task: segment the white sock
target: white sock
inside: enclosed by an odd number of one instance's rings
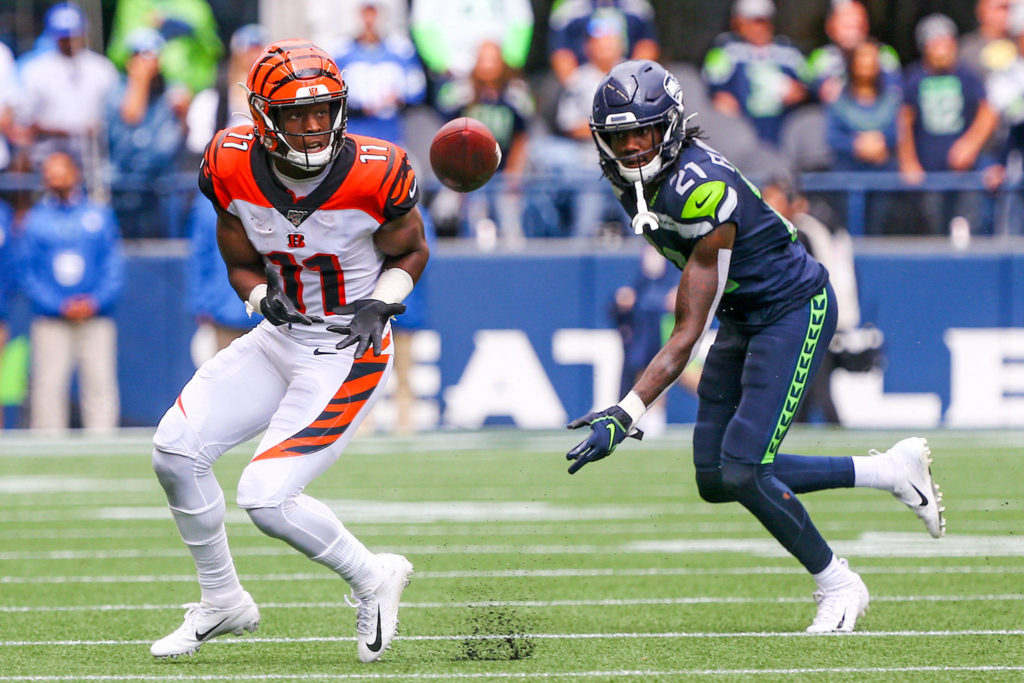
[[[242,598],[243,590],[237,576],[230,552],[223,522],[225,509],[224,500],[222,494],[215,502],[204,508],[196,510],[186,510],[170,507],[173,516],[182,538],[193,557],[197,572],[202,602],[214,607],[225,608],[237,605]]]
[[[287,540],[309,556],[313,560],[333,570],[349,583],[357,596],[364,595],[377,588],[384,579],[383,563],[343,525],[330,508],[321,501],[305,494],[301,494],[294,499],[294,505],[285,506],[286,512],[284,517],[290,527],[282,530],[287,534]]]
[[[348,582],[357,597],[365,596],[380,586],[385,577],[382,563],[379,558],[342,526],[340,535],[326,552],[311,559],[333,570]]]
[[[852,582],[854,574],[848,567],[845,562],[842,562],[833,555],[832,558],[826,568],[820,572],[812,575],[820,589],[827,591],[839,589],[844,587]]]
[[[895,484],[895,474],[888,458],[877,456],[854,456],[852,459],[855,472],[854,487],[867,487],[891,491]]]

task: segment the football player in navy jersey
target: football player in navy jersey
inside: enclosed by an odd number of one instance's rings
[[[635,426],[647,409],[680,376],[716,314],[720,323],[698,387],[699,407],[692,444],[698,491],[708,503],[740,502],[816,579],[818,612],[807,632],[852,631],[870,598],[860,576],[833,554],[796,495],[829,488],[866,486],[890,491],[919,515],[932,537],[942,536],[945,524],[939,491],[930,473],[930,451],[924,438],[906,438],[884,453],[873,452],[867,457],[796,456],[779,450],[804,391],[827,350],[836,325],[836,303],[827,272],[797,241],[795,228],[762,200],[758,189],[720,154],[700,140],[700,129],[686,126],[681,89],[675,77],[653,61],[629,61],[612,68],[595,93],[590,125],[604,171],[632,222],[633,228],[681,271],[673,333],[620,403],[571,421],[569,429],[590,427],[591,433],[567,454],[570,474],[611,453],[626,436],[643,436]]]

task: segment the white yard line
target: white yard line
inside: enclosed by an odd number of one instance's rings
[[[0,532],[0,540],[7,541],[29,540],[34,542],[42,540],[101,539],[123,540],[128,534],[132,538],[162,538],[178,541],[169,513],[166,525],[151,525],[146,528],[132,528],[130,532],[121,527],[103,527],[69,525],[56,529],[31,529],[17,528]],[[744,521],[728,522],[667,522],[659,520],[656,525],[650,522],[627,522],[617,523],[600,520],[592,523],[600,526],[600,535],[656,536],[662,538],[667,534],[712,534],[716,535],[749,533],[758,523],[744,512]],[[347,524],[360,538],[416,536],[427,537],[480,536],[482,523],[427,525]],[[491,536],[566,536],[565,523],[560,520],[546,523],[523,524],[512,522],[487,522]],[[959,533],[990,533],[1007,532],[1016,528],[1013,522],[979,521],[957,525]],[[264,534],[246,519],[227,523],[229,537],[233,540],[241,538],[265,538]],[[830,521],[815,524],[820,531],[837,532],[863,529],[864,523],[855,521]]]
[[[965,629],[957,630],[858,631],[847,633],[809,634],[803,631],[795,632],[643,632],[575,633],[469,634],[401,636],[395,640],[425,642],[506,640],[512,635],[519,638],[540,640],[677,639],[781,638],[858,637],[914,638],[929,637],[942,638],[972,636],[990,636],[995,637],[1024,636],[1024,629]],[[96,640],[0,640],[0,647],[61,647],[149,645],[152,640],[132,639],[100,639]],[[233,646],[255,644],[337,643],[356,641],[355,636],[264,637],[254,636],[213,641],[220,645]]]
[[[464,609],[492,607],[540,608],[583,607],[658,606],[736,604],[777,604],[806,603],[810,600],[805,597],[732,597],[707,596],[699,597],[615,599],[569,600],[468,601],[458,602],[401,602],[402,609]],[[181,606],[177,604],[106,604],[100,605],[38,606],[0,606],[0,613],[37,613],[180,610]],[[871,602],[1004,602],[1024,600],[1024,594],[966,595],[937,595],[871,596]],[[344,609],[350,607],[343,601],[330,602],[261,602],[259,606],[264,609]]]
[[[1024,671],[1024,666],[976,665],[970,666],[844,667],[749,669],[687,669],[665,670],[600,670],[561,672],[543,671],[536,672],[394,673],[375,672],[346,674],[231,674],[232,681],[258,681],[383,680],[516,680],[597,678],[606,679],[696,676],[720,677],[725,676],[781,675],[799,677],[814,674],[858,674],[923,673],[990,673]],[[28,676],[0,676],[0,681],[50,682],[69,681],[222,681],[225,676],[216,674],[198,675],[181,674],[165,675],[141,674],[122,674],[124,675]]]
[[[411,555],[571,555],[705,554],[724,553],[738,553],[765,558],[788,557],[787,552],[773,538],[762,536],[750,538],[665,538],[601,544],[466,544],[382,545],[376,550]],[[1024,537],[1009,535],[950,535],[939,543],[922,533],[900,532],[871,532],[861,534],[855,539],[835,541],[832,545],[836,553],[855,558],[880,557],[910,558],[965,557],[1024,557]],[[184,556],[184,548],[138,549],[100,550],[24,550],[0,552],[0,562],[110,560],[176,558]],[[231,553],[236,557],[282,557],[295,555],[295,551],[283,543],[253,547],[235,547]]]
[[[404,458],[410,453],[440,455],[462,450],[478,450],[486,453],[516,451],[544,453],[564,452],[573,442],[563,430],[530,431],[507,428],[488,428],[464,432],[440,429],[406,437],[371,435],[355,439],[347,450],[351,454],[392,454]],[[111,437],[97,437],[76,433],[63,437],[45,437],[23,430],[6,430],[0,440],[0,457],[52,458],[57,457],[108,457],[112,455],[140,455],[149,453],[152,447],[153,428],[123,429]],[[823,445],[829,454],[845,450],[852,455],[864,454],[869,447],[883,449],[907,435],[905,431],[879,430],[844,430],[837,432],[825,431],[812,427],[794,426],[787,435],[785,452],[813,454]],[[1018,449],[1024,440],[1024,430],[968,430],[940,429],[927,431],[921,434],[939,445],[946,444],[964,449],[997,448]],[[651,448],[690,450],[692,446],[692,425],[672,425],[664,437],[649,440]],[[227,457],[246,456],[254,451],[257,441],[238,445]]]
[[[643,496],[643,502],[623,502],[601,505],[581,504],[574,501],[526,500],[511,498],[522,493],[522,487],[510,487],[490,500],[460,500],[455,498],[465,495],[465,488],[455,488],[447,499],[420,501],[385,501],[365,499],[321,499],[347,524],[397,524],[427,526],[462,523],[491,524],[495,522],[546,523],[567,522],[596,523],[605,520],[650,520],[652,530],[657,518],[674,517],[683,518],[704,517],[719,520],[730,517],[735,521],[750,519],[739,505],[714,505],[702,502],[680,502],[694,492],[684,486],[672,487],[674,493],[662,495],[640,485],[631,488],[633,495]],[[59,522],[66,525],[86,522],[166,522],[171,518],[159,492],[153,491],[151,495],[120,496],[123,506],[103,505],[96,492],[76,493],[56,493],[51,496],[22,498],[6,493],[0,501],[0,524]],[[847,496],[841,492],[829,498],[801,497],[815,515],[864,513],[885,516],[905,514],[901,505],[883,492],[856,491]],[[1020,498],[958,497],[950,500],[949,514],[972,512],[1018,516],[1024,507]],[[243,512],[229,505],[227,523],[251,524]],[[432,495],[445,496],[445,487],[439,486]],[[864,528],[862,520],[851,524],[849,528]]]
[[[782,575],[807,575],[801,567],[785,566],[774,567],[759,566],[753,567],[693,568],[680,567],[521,569],[416,571],[416,580],[534,578],[624,577],[631,576]],[[150,574],[142,575],[0,576],[0,584],[80,584],[157,583],[196,583],[195,574]],[[986,565],[955,566],[919,565],[905,567],[891,566],[857,566],[858,573],[877,575],[906,575],[935,574],[960,575],[1014,575],[1024,573],[1024,565]],[[327,571],[306,573],[243,574],[239,578],[244,582],[266,581],[279,582],[338,581],[338,576]]]

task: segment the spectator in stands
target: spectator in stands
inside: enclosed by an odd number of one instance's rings
[[[554,3],[549,17],[548,50],[550,65],[559,82],[564,86],[568,86],[572,75],[578,67],[589,60],[586,47],[590,34],[591,20],[614,19],[623,25],[624,52],[631,59],[646,59],[657,60],[660,55],[660,47],[653,9],[648,0],[563,0]]]
[[[0,171],[7,167],[11,158],[10,146],[8,142],[14,133],[14,108],[19,92],[18,81],[13,54],[6,44],[0,41]]]
[[[525,66],[533,31],[534,17],[530,0],[504,0],[500,2],[481,2],[477,0],[411,0],[410,30],[419,55],[434,82],[451,79],[467,78],[474,69],[483,41],[498,43],[505,64],[514,71],[519,71]]]
[[[752,124],[761,140],[777,145],[785,116],[807,98],[807,89],[801,80],[805,65],[803,56],[785,36],[776,35],[774,24],[775,7],[772,0],[736,0],[732,12],[732,31],[718,36],[705,59],[702,74],[708,86],[713,106],[725,115],[746,117]]]
[[[126,75],[119,87],[113,91],[107,105],[107,131],[112,190],[111,201],[125,238],[153,238],[169,236],[166,194],[158,184],[171,171],[185,141],[185,121],[167,89],[159,64],[165,41],[156,30],[144,27],[134,30],[124,41],[131,54],[126,63]]]
[[[826,106],[826,140],[833,154],[833,169],[843,171],[896,171],[897,120],[902,102],[900,86],[892,84],[886,77],[881,67],[881,46],[871,38],[853,50],[849,57],[849,65],[843,69],[849,73],[849,82],[844,86],[838,99]],[[887,231],[887,215],[892,202],[887,192],[868,194],[864,230],[866,234],[881,234]]]
[[[306,21],[309,28],[306,34],[314,44],[333,50],[340,42],[353,39],[361,32],[362,27],[358,17],[365,0],[304,0],[306,11]],[[376,0],[379,15],[376,24],[379,34],[386,38],[394,34],[409,37],[409,0]]]
[[[590,237],[597,235],[604,215],[608,213],[619,216],[618,203],[603,182],[589,126],[594,92],[607,73],[625,58],[625,23],[621,16],[614,14],[597,14],[587,22],[587,36],[584,49],[585,59],[571,74],[557,100],[554,134],[538,138],[531,153],[536,167],[555,175],[568,189],[572,211],[572,235]]]
[[[978,76],[983,79],[996,70],[1005,68],[1016,56],[1017,49],[1009,30],[1009,17],[1012,0],[976,0],[975,13],[978,23],[977,28],[961,37],[959,50],[960,61]]]
[[[71,156],[60,152],[49,155],[42,166],[45,195],[25,216],[19,246],[22,284],[35,316],[32,323],[31,427],[40,429],[61,430],[69,427],[69,394],[72,372],[77,365],[80,389],[79,401],[83,427],[95,431],[115,430],[119,422],[119,396],[116,372],[116,327],[109,315],[122,287],[123,267],[117,224],[112,209],[87,199],[80,185],[80,170]]]
[[[182,113],[186,110],[191,96],[206,88],[214,85],[218,60],[224,52],[210,5],[206,0],[118,0],[116,7],[107,54],[120,68],[124,68],[133,53],[127,39],[137,28],[150,28],[158,31],[167,43],[160,57],[160,70],[169,93]]]
[[[525,81],[515,76],[513,70],[503,59],[501,46],[497,42],[485,41],[479,47],[477,59],[470,77],[445,84],[437,94],[437,107],[448,120],[461,116],[467,116],[483,122],[495,136],[502,153],[496,184],[493,179],[485,192],[471,197],[464,207],[467,213],[466,228],[488,245],[500,227],[503,238],[513,243],[522,239],[520,199],[520,183],[528,161],[528,123],[534,112],[533,100]]]
[[[843,88],[840,95],[826,108],[826,129],[827,140],[835,155],[834,168],[838,170],[896,170],[897,119],[902,101],[900,88],[891,84],[882,69],[882,48],[876,41],[868,40],[853,50],[849,57],[849,81]]]
[[[812,51],[807,60],[807,79],[814,95],[823,103],[829,104],[838,98],[848,78],[847,66],[855,49],[870,39],[868,12],[860,0],[833,0],[825,25],[827,35],[831,42]],[[888,45],[876,43],[879,64],[886,86],[899,86],[901,82],[900,61],[896,51]]]
[[[99,168],[100,157],[98,139],[104,120],[104,106],[107,96],[117,83],[117,71],[107,58],[85,47],[86,17],[77,5],[67,2],[51,6],[46,15],[44,32],[56,41],[57,49],[39,53],[24,65],[21,74],[21,95],[16,114],[18,121],[26,130],[31,165],[37,167],[52,151],[59,150],[72,154],[78,163],[83,164],[88,178],[93,181]]]
[[[229,282],[226,267],[218,247],[216,235],[216,211],[211,203],[198,196],[193,201],[189,221],[189,258],[187,266],[187,289],[188,309],[194,315],[199,326],[209,326],[213,333],[216,351],[222,349],[257,325],[263,318],[257,312],[250,316]]]
[[[1010,33],[1017,39],[1018,55],[1008,64],[991,72],[986,80],[986,91],[989,102],[1007,129],[1005,137],[996,152],[997,162],[986,169],[985,184],[992,191],[1004,185],[1017,183],[1024,174],[1024,98],[1024,2],[1016,2],[1010,10]],[[1008,214],[1011,220],[1010,228],[1014,232],[1021,232],[1019,192],[1015,202],[1011,202]]]
[[[987,102],[982,81],[958,61],[956,25],[946,15],[932,14],[923,18],[916,27],[915,36],[923,58],[907,70],[898,127],[898,152],[899,168],[906,184],[917,185],[923,182],[927,172],[976,170],[985,165],[979,154],[998,123],[998,118]],[[975,230],[985,230],[982,199],[975,193],[947,193],[940,195],[926,193],[922,200],[922,229],[929,234],[944,234],[951,218],[961,214]]]
[[[426,80],[413,45],[407,36],[400,33],[383,34],[382,16],[385,0],[360,0],[358,26],[362,28],[354,38],[344,40],[333,52],[337,65],[344,73],[349,90],[348,109],[348,130],[353,133],[371,136],[404,145],[404,136],[400,114],[405,107],[420,103],[425,98]]]
[[[189,154],[202,155],[207,145],[215,133],[222,129],[250,121],[249,108],[246,91],[240,84],[246,81],[250,68],[269,41],[268,33],[260,24],[247,24],[236,30],[231,36],[229,57],[218,68],[217,78],[214,86],[200,91],[191,101],[187,115],[187,137],[186,146]]]

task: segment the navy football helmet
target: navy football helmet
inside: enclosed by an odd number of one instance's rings
[[[630,188],[638,181],[649,183],[671,168],[681,149],[686,136],[684,110],[681,87],[676,77],[658,63],[648,60],[631,60],[615,66],[601,82],[594,96],[590,128],[600,156],[601,167],[613,183],[624,188]],[[651,145],[657,152],[651,160],[640,166],[630,166],[622,163],[636,158],[640,153],[617,158],[611,147],[611,134],[616,132],[658,126],[662,134],[661,143]]]

